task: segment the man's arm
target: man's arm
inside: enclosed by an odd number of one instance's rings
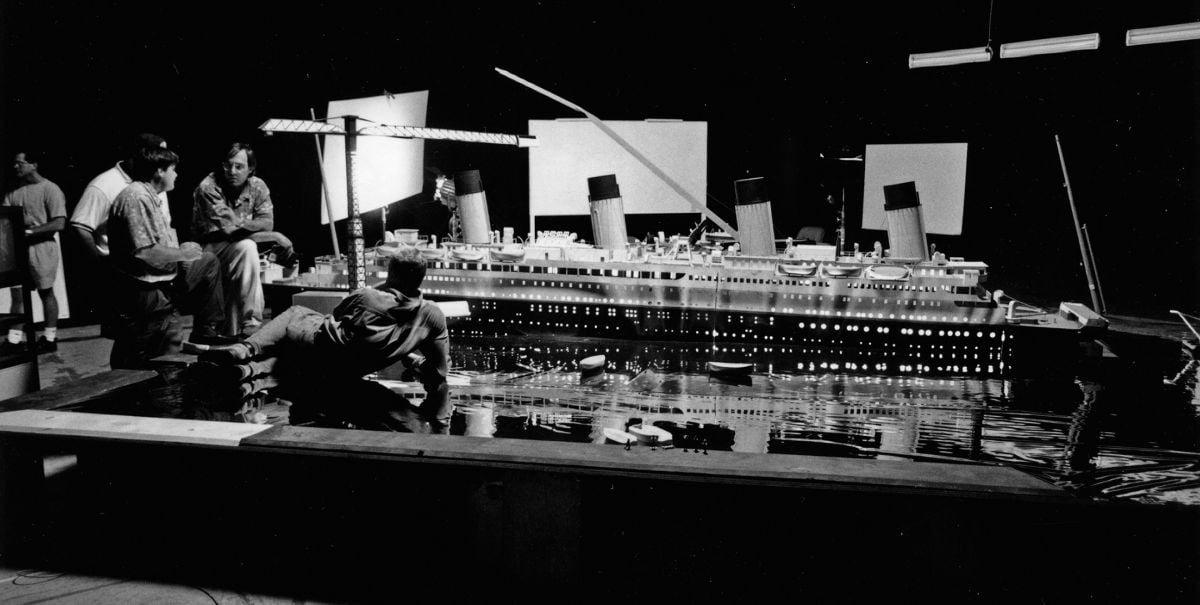
[[[245,221],[237,228],[228,233],[238,239],[243,239],[254,233],[273,231],[273,218],[266,218],[264,219],[253,219]]]
[[[108,254],[99,247],[96,242],[93,230],[79,224],[72,223],[73,230],[84,245],[85,249],[92,258],[96,259],[109,256]]]
[[[48,222],[30,228],[26,230],[27,235],[36,236],[46,236],[61,231],[65,228],[66,219],[63,215],[52,219]]]
[[[157,198],[136,197],[124,199],[120,195],[114,203],[110,222],[123,228],[127,232],[128,244],[133,251],[130,255],[142,261],[151,267],[166,268],[173,263],[200,259],[202,253],[200,245],[195,242],[185,242],[177,247],[168,245],[163,242],[162,224],[164,218],[159,210]]]
[[[185,242],[178,248],[171,247],[160,243],[138,249],[134,252],[133,256],[153,266],[160,266],[175,262],[191,261],[199,259],[202,253],[201,248],[194,242]]]
[[[89,254],[93,259],[107,256],[108,252],[100,248],[96,242],[95,231],[108,220],[108,211],[111,206],[110,201],[105,194],[96,187],[89,185],[85,190],[71,217],[70,224]]]
[[[193,231],[198,240],[206,242],[230,240],[230,235],[238,228],[239,219],[233,208],[229,207],[220,191],[213,186],[208,186],[210,182],[206,179],[194,191]]]

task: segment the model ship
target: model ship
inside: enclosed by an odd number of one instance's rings
[[[804,352],[834,360],[834,368],[909,373],[1007,374],[1016,367],[1075,357],[1080,336],[1105,327],[1105,320],[1083,305],[1064,302],[1056,312],[1019,308],[986,288],[987,264],[927,252],[918,206],[902,200],[888,207],[892,256],[840,254],[835,245],[785,243],[778,249],[771,226],[753,225],[755,213],[769,212],[769,204],[751,194],[739,196],[739,231],[750,236],[735,242],[723,233],[654,238],[654,242],[632,242],[625,236],[622,210],[614,181],[597,185],[590,181],[595,244],[580,243],[574,233],[540,232],[519,243],[500,241],[486,226],[472,239],[470,226],[481,218],[464,214],[464,240],[481,243],[444,242],[424,250],[428,265],[424,293],[433,300],[467,300],[471,315],[453,326],[452,335],[462,337],[503,337],[544,334],[713,343],[716,350],[753,344],[754,351]],[[766,234],[766,241],[753,239],[755,234]]]
[[[689,236],[657,237],[645,242],[627,239],[619,190],[612,175],[588,179],[595,243],[582,243],[574,233],[532,232],[523,242],[491,230],[477,171],[471,171],[458,192],[463,242],[415,242],[428,265],[422,292],[434,301],[464,301],[469,310],[450,324],[451,337],[494,338],[540,335],[706,343],[723,370],[764,355],[796,361],[799,369],[926,375],[962,374],[1007,376],[1070,366],[1079,356],[1080,344],[1108,323],[1084,304],[1063,302],[1056,311],[1027,307],[986,288],[988,264],[940,254],[928,246],[914,186],[906,182],[886,194],[890,253],[844,253],[841,245],[777,242],[761,183],[739,180],[737,208],[740,238],[698,230]],[[367,267],[376,278],[386,275],[386,262]]]

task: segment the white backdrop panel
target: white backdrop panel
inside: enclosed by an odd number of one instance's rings
[[[357,165],[358,178],[355,184],[361,214],[420,193],[423,185],[423,161],[424,141],[420,139],[400,139],[376,136],[359,136],[357,140]],[[425,127],[428,90],[393,95],[330,101],[326,115],[332,117],[354,115],[359,117],[358,128],[372,125],[367,120],[382,124],[402,126]],[[325,136],[324,167],[334,220],[346,219],[348,215],[346,199],[345,139],[341,136]],[[324,203],[321,209],[322,224],[328,224],[329,220]],[[344,126],[344,120],[334,119],[329,122]]]
[[[966,181],[967,143],[944,143],[940,144],[904,144],[866,145],[865,153],[862,229],[886,230],[883,186],[911,181],[915,181],[927,234],[961,235]]]
[[[529,120],[529,133],[539,139],[539,145],[529,149],[530,216],[589,215],[587,178],[615,173],[626,214],[672,213],[697,213],[696,209],[587,119],[566,119],[562,120]],[[671,121],[605,121],[611,128],[681,185],[683,189],[702,202],[706,199],[707,175],[707,122]]]

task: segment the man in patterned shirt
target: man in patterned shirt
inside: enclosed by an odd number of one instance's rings
[[[104,283],[109,277],[108,219],[113,202],[119,193],[133,181],[126,171],[127,166],[137,161],[142,149],[168,146],[163,138],[152,133],[141,133],[132,143],[126,160],[117,162],[113,167],[98,175],[87,185],[71,217],[70,224],[89,254],[94,284]],[[193,342],[213,344],[226,343],[231,340],[220,335],[224,322],[224,302],[222,280],[218,259],[213,254],[205,254],[201,260],[183,267],[187,284],[186,311],[194,314],[193,328],[189,339]],[[160,208],[168,225],[172,222],[166,191],[159,194]],[[108,309],[101,308],[102,315],[107,315]]]
[[[57,351],[56,336],[56,326],[59,313],[58,304],[53,288],[57,275],[59,260],[59,247],[54,235],[65,227],[66,219],[65,195],[57,185],[40,175],[38,168],[40,156],[31,151],[15,154],[13,168],[21,186],[6,195],[3,201],[4,206],[23,207],[25,233],[28,244],[28,260],[33,284],[41,298],[45,325],[43,335],[34,346],[38,353]],[[20,327],[14,326],[9,331],[7,340],[3,345],[5,349],[18,349],[24,332]],[[16,296],[13,300],[13,313],[23,313],[22,297]]]
[[[205,251],[214,253],[220,260],[225,276],[227,335],[250,335],[261,325],[264,303],[260,277],[259,256],[256,242],[273,242],[290,251],[292,243],[284,236],[274,231],[273,206],[267,184],[255,175],[256,159],[253,149],[247,143],[234,143],[226,153],[221,169],[206,176],[194,191],[194,207],[193,228],[197,240],[205,244]]]
[[[147,148],[126,168],[132,181],[113,201],[108,224],[110,256],[116,276],[113,283],[114,313],[106,330],[114,340],[109,362],[112,368],[146,368],[150,359],[173,351],[179,341],[179,316],[177,304],[181,288],[175,284],[181,262],[194,261],[203,256],[199,244],[192,242],[179,243],[159,204],[159,194],[173,190],[177,176],[176,168],[179,158],[174,152],[163,148]]]

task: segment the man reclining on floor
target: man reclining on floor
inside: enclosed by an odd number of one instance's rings
[[[270,373],[291,396],[322,404],[341,403],[351,391],[358,392],[362,377],[402,361],[415,370],[427,395],[418,412],[424,418],[448,427],[452,406],[449,402],[447,380],[449,355],[448,336],[444,314],[436,304],[423,298],[419,289],[425,275],[425,263],[416,248],[402,247],[389,260],[387,280],[378,288],[364,287],[350,294],[328,316],[296,304],[266,323],[255,333],[240,343],[211,347],[200,353],[200,360],[236,368],[240,382],[252,382]],[[345,405],[354,406],[361,402],[352,401]]]

